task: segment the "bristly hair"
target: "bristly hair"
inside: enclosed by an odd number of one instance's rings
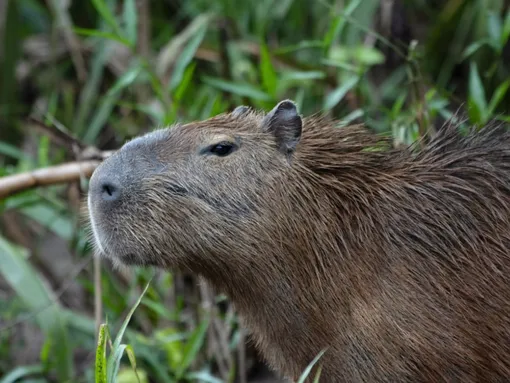
[[[357,173],[367,170],[373,176],[382,171],[386,176],[393,171],[401,171],[405,167],[416,165],[421,161],[428,161],[433,156],[435,160],[452,155],[458,156],[460,151],[467,149],[474,150],[480,146],[484,150],[497,150],[501,147],[502,141],[509,138],[506,125],[498,121],[492,121],[481,128],[471,126],[463,131],[462,127],[466,120],[454,115],[444,123],[432,137],[423,137],[406,147],[396,148],[390,136],[376,133],[361,124],[342,127],[335,126],[337,121],[324,115],[317,114],[304,119],[303,135],[296,154],[303,167],[321,176],[331,176],[342,177],[353,171]]]

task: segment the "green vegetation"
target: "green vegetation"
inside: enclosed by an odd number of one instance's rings
[[[284,97],[295,99],[303,115],[323,110],[342,120],[341,125],[361,122],[378,132],[391,134],[396,143],[410,143],[440,127],[447,119],[457,118],[465,124],[482,125],[492,121],[510,121],[510,3],[505,0],[388,1],[368,0],[295,0],[244,2],[190,0],[186,1],[110,0],[70,1],[0,0],[0,177],[91,157],[91,146],[102,152],[118,148],[125,140],[152,129],[179,121],[203,119],[244,104],[267,110]],[[0,383],[25,382],[219,382],[248,381],[259,359],[245,339],[229,301],[189,275],[145,269],[117,270],[105,262],[93,261],[93,251],[81,207],[87,188],[87,177],[69,182],[21,190],[0,200]]]

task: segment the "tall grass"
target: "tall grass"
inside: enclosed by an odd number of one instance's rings
[[[467,124],[483,125],[493,120],[510,121],[510,13],[508,2],[501,0],[394,1],[394,8],[376,0],[324,0],[313,2],[298,0],[239,2],[233,0],[162,2],[126,0],[57,1],[9,0],[0,11],[0,177],[82,158],[92,146],[100,150],[115,150],[128,138],[177,121],[204,119],[244,103],[266,110],[285,97],[294,99],[304,115],[323,110],[342,120],[341,125],[361,122],[378,132],[391,134],[396,143],[407,144],[432,132],[461,109]],[[0,201],[0,382],[165,382],[186,381],[217,382],[246,381],[258,359],[245,337],[228,300],[187,274],[139,269],[119,272],[103,261],[95,284],[91,245],[78,211],[88,186],[85,178],[77,182],[27,190]],[[22,336],[31,328],[38,336]],[[93,312],[101,313],[98,323]]]

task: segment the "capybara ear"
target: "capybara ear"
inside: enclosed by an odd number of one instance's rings
[[[230,113],[235,117],[238,117],[243,115],[249,112],[250,111],[250,107],[242,105],[237,107]]]
[[[300,139],[302,130],[302,119],[297,110],[296,104],[290,100],[285,100],[278,103],[264,118],[262,122],[262,128],[266,131],[271,132],[275,136],[278,147],[281,152],[288,155],[293,153]]]

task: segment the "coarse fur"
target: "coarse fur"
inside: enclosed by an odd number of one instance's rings
[[[99,167],[92,177],[88,202],[94,237],[101,252],[116,262],[129,265],[153,265],[168,269],[181,268],[200,274],[229,296],[269,364],[283,375],[296,379],[320,350],[327,350],[320,360],[322,382],[510,382],[510,135],[503,126],[490,126],[461,135],[455,125],[447,125],[422,148],[393,148],[389,139],[371,133],[362,126],[336,127],[334,121],[317,115],[301,119],[288,104],[280,104],[269,115],[244,108],[208,119],[157,131],[131,141]],[[236,150],[224,157],[205,154],[212,143],[228,141],[236,144]],[[121,188],[121,196],[113,203],[101,201],[101,185],[109,181]]]

